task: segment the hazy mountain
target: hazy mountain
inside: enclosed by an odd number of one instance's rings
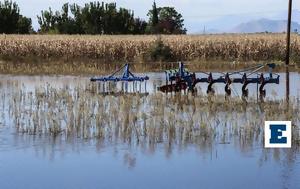
[[[276,12],[272,12],[260,13],[255,14],[255,13],[236,14],[221,16],[215,19],[208,21],[202,22],[204,21],[198,21],[200,22],[195,21],[187,24],[193,27],[192,28],[189,32],[194,33],[203,33],[203,29],[205,26],[206,30],[206,33],[220,33],[229,32],[231,31],[239,25],[243,23],[246,23],[263,19],[274,20],[286,20],[287,18],[287,11],[280,11]],[[295,22],[300,23],[300,11],[295,9],[294,9],[292,14],[292,18],[293,22]]]
[[[287,21],[283,20],[275,20],[263,19],[259,19],[261,20],[256,20],[245,23],[240,24],[233,28],[234,29],[229,30],[230,33],[247,33],[266,32],[264,31],[273,32],[285,32],[287,29]],[[292,31],[296,31],[294,30],[300,31],[300,26],[298,23],[294,22],[292,22],[291,32]]]

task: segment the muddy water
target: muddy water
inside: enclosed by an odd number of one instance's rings
[[[224,94],[223,85],[215,85],[216,95],[213,99],[217,102],[208,102],[205,93],[207,85],[198,85],[198,96],[184,95],[163,95],[155,90],[164,83],[164,73],[146,73],[151,79],[141,90],[149,92],[148,96],[126,95],[115,96],[98,94],[98,89],[102,87],[90,83],[88,77],[54,76],[22,76],[0,75],[0,188],[195,188],[300,188],[300,116],[299,112],[300,74],[290,72],[291,106],[287,111],[285,102],[285,73],[280,74],[280,85],[268,85],[265,102],[256,101],[256,85],[249,85],[250,98],[246,104],[240,98],[241,86],[236,84],[232,86],[233,94],[229,102],[222,102]],[[283,120],[288,118],[294,122],[292,149],[263,149],[263,125],[265,120]]]

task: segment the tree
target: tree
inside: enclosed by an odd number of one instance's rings
[[[176,11],[174,7],[162,7],[156,8],[156,4],[154,1],[153,9],[149,11],[147,15],[149,16],[149,22],[152,25],[148,25],[147,31],[148,33],[173,34],[186,34],[186,30],[187,31],[184,27],[184,19],[183,19],[181,14]]]
[[[32,26],[32,22],[31,19],[21,16],[20,15],[18,22],[17,26],[18,25],[16,32],[16,33],[21,34],[27,34],[31,32],[33,32]]]
[[[174,7],[164,7],[159,10],[159,16],[160,20],[159,27],[162,31],[163,33],[170,34],[184,34],[186,33],[186,29],[184,27],[184,23],[183,25],[184,20],[182,17],[182,15],[177,12]]]
[[[41,29],[40,31],[46,33],[78,34],[144,34],[147,23],[140,19],[134,17],[134,12],[130,10],[123,8],[117,9],[116,3],[103,3],[97,2],[93,2],[87,3],[82,8],[76,4],[71,5],[67,4],[64,4],[61,11],[56,11],[55,14],[52,12],[51,8],[47,11],[42,11],[42,15],[38,17],[39,22]]]
[[[134,23],[134,27],[132,33],[133,34],[145,34],[147,26],[147,22],[143,20],[142,20],[139,18],[135,18]]]
[[[17,3],[11,1],[5,0],[4,3],[0,2],[0,33],[5,33],[9,34],[18,33],[24,34],[28,33],[32,31],[31,20],[32,19],[24,17],[20,14],[20,10],[17,4]]]
[[[37,16],[39,25],[40,25],[40,32],[44,33],[45,32],[51,32],[49,31],[53,32],[56,28],[56,18],[51,8],[48,9],[50,10],[41,11],[41,16]]]
[[[62,6],[62,10],[60,14],[60,12],[56,12],[55,16],[56,18],[56,27],[59,33],[70,34],[74,34],[79,33],[79,32],[76,26],[75,20],[71,17],[69,15],[69,5],[70,4],[66,3]]]

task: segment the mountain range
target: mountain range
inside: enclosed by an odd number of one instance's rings
[[[190,33],[222,33],[246,33],[267,32],[265,31],[272,32],[285,32],[287,25],[287,11],[281,11],[277,12],[266,13],[262,15],[260,14],[242,14],[230,15],[222,16],[213,20],[207,21],[206,22],[190,23],[197,27],[191,29]],[[293,10],[292,17],[292,31],[300,31],[300,10]]]
[[[275,33],[288,31],[287,30],[287,21],[285,20],[274,20],[264,19],[260,19],[258,20],[250,21],[246,23],[242,23],[236,26],[232,29],[226,32],[235,33],[248,33],[267,32],[271,32]],[[300,24],[299,24],[296,22],[292,22],[291,25],[291,31],[300,31]]]

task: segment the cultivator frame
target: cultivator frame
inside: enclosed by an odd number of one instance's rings
[[[102,82],[104,86],[105,86],[106,82],[114,82],[112,83],[122,82],[122,90],[126,92],[128,92],[128,84],[129,82],[133,83],[133,91],[136,91],[141,92],[142,88],[141,85],[144,81],[145,85],[145,93],[146,91],[146,83],[149,79],[149,77],[147,76],[137,76],[133,74],[130,70],[129,64],[125,64],[125,65],[121,67],[121,68],[110,75],[109,76],[99,77],[93,77],[89,80],[92,82]],[[138,81],[139,82],[139,88],[138,86]],[[105,89],[106,87],[102,87]],[[105,90],[103,91],[106,92]]]
[[[259,90],[260,96],[265,97],[266,93],[264,86],[267,84],[279,84],[279,80],[280,76],[278,74],[272,73],[273,69],[275,68],[275,64],[265,64],[267,65],[262,64],[255,66],[242,70],[230,73],[222,73],[221,72],[222,76],[215,78],[212,72],[201,72],[207,75],[206,77],[197,78],[195,73],[191,73],[185,68],[183,63],[179,61],[179,68],[174,70],[169,70],[165,71],[166,79],[166,85],[157,88],[161,91],[166,93],[171,92],[178,92],[186,89],[192,92],[195,92],[195,86],[199,83],[208,83],[207,92],[209,94],[214,94],[215,92],[212,86],[216,83],[225,83],[225,88],[224,88],[226,95],[231,96],[231,90],[230,85],[233,83],[238,83],[242,84],[242,95],[247,98],[248,92],[247,86],[250,84],[255,84],[260,85]],[[269,67],[269,72],[267,77],[264,73],[259,73],[257,72],[267,66]],[[249,77],[254,74],[258,74],[257,77]],[[241,77],[236,77],[237,74]],[[274,74],[277,77],[273,77]]]

